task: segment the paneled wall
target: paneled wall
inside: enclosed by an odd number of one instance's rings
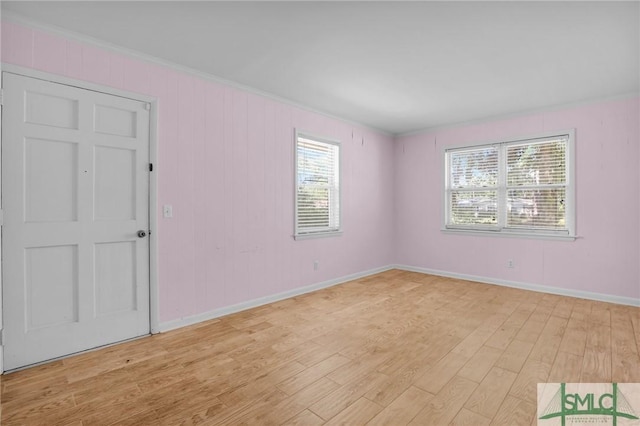
[[[381,133],[228,86],[165,66],[11,22],[2,21],[2,62],[26,67],[158,98],[159,107],[158,140],[158,213],[159,269],[160,321],[165,323],[262,297],[390,265],[394,262],[393,195],[393,139]],[[293,143],[294,128],[340,140],[342,144],[343,236],[297,241],[293,240],[294,184]],[[162,219],[162,207],[165,203],[173,206],[173,219]],[[319,262],[318,270],[314,270],[314,260]]]
[[[570,291],[589,292],[640,299],[640,101],[637,97],[603,102],[393,138],[370,129],[335,119],[150,61],[11,22],[2,21],[2,62],[156,97],[159,105],[158,140],[158,215],[160,318],[164,324],[262,297],[394,264],[506,282],[547,286]],[[490,141],[570,128],[576,128],[577,241],[562,241],[453,235],[441,233],[443,147],[466,142]],[[293,135],[295,128],[343,141],[343,236],[299,241],[292,240],[294,203]],[[162,219],[162,205],[172,204],[174,218]],[[515,268],[507,268],[507,259],[513,259]]]
[[[640,299],[640,99],[636,97],[589,104],[582,106],[465,126],[461,126],[397,138],[395,163],[398,263],[415,267],[518,283],[548,286],[563,289]],[[442,232],[444,169],[443,148],[455,144],[502,140],[546,132],[566,130],[576,128],[576,162],[577,240],[569,241],[523,239],[446,234]],[[508,258],[514,261],[514,269],[507,268]]]

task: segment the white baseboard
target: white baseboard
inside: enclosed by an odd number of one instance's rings
[[[583,291],[498,279],[431,269],[406,265],[398,264],[385,266],[310,285],[228,306],[162,323],[159,326],[159,332],[164,332],[195,324],[245,310],[315,291],[389,270],[395,269],[460,279],[514,288],[539,292],[586,299],[631,306],[640,307],[640,299]]]
[[[350,281],[393,269],[393,266],[386,266],[377,268],[310,285],[275,294],[220,308],[194,315],[162,323],[159,326],[159,332],[164,332],[198,323],[252,308],[282,300],[326,288]]]
[[[462,274],[406,265],[393,265],[393,268],[408,271],[466,280],[520,289],[552,294],[579,298],[631,306],[640,307],[640,299],[585,291],[566,289],[562,288],[498,279],[472,275]]]

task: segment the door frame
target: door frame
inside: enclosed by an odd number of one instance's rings
[[[153,169],[149,174],[149,227],[151,231],[149,237],[149,298],[150,334],[156,334],[160,332],[159,312],[158,263],[158,214],[157,210],[158,168],[157,133],[158,125],[158,99],[151,96],[127,91],[93,83],[10,64],[1,63],[0,71],[51,82],[126,98],[148,103],[150,107],[149,114],[149,162],[153,164]],[[3,307],[2,292],[3,288],[2,275],[2,262],[0,262],[0,334],[3,328]],[[3,361],[4,349],[2,340],[0,340],[0,374],[4,373]],[[1,128],[1,115],[0,118],[0,156],[2,151]],[[2,182],[3,172],[0,166],[0,191]],[[0,212],[2,208],[2,196],[0,192]],[[0,233],[0,257],[2,246],[2,238]],[[2,225],[1,217],[0,213],[0,225]]]

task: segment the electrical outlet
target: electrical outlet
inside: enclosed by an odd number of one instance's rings
[[[314,271],[318,270],[319,265],[319,261],[315,260],[317,261],[314,261],[313,265],[314,269]]]
[[[507,262],[507,267],[511,269],[514,268],[514,261],[511,259],[510,258]]]
[[[163,208],[163,217],[166,218],[173,218],[172,205],[164,205]]]

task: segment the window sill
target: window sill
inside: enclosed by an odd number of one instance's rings
[[[464,229],[445,229],[441,229],[441,232],[447,234],[462,235],[485,236],[507,238],[532,239],[554,240],[569,241],[574,241],[580,237],[572,235],[549,234],[541,233],[508,232],[472,230]]]
[[[336,231],[319,232],[306,234],[304,234],[294,235],[293,237],[296,241],[299,240],[303,240],[320,238],[324,238],[337,236],[341,236],[343,232],[340,230]]]

